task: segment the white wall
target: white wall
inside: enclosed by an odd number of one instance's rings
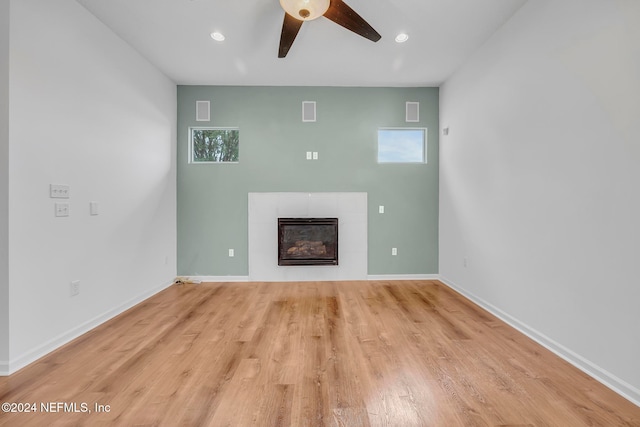
[[[9,355],[8,343],[9,331],[9,305],[8,298],[9,294],[8,275],[8,200],[9,154],[8,150],[9,146],[8,140],[9,98],[9,0],[0,0],[0,373],[7,371]]]
[[[441,125],[451,127],[449,136],[441,138],[440,241],[440,272],[445,281],[498,313],[557,352],[638,403],[640,399],[640,324],[638,264],[640,227],[640,2],[633,0],[531,0],[444,85],[441,91]]]
[[[17,0],[11,2],[10,75],[10,119],[9,248],[11,267],[9,272],[10,302],[10,367],[13,371],[171,283],[176,273],[176,192],[175,164],[176,86],[137,53],[73,0]],[[71,217],[54,218],[54,200],[49,198],[49,183],[71,185]],[[71,298],[68,286],[72,280],[81,280],[81,294]],[[89,201],[99,201],[100,216],[89,216]]]

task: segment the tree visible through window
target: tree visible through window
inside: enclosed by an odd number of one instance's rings
[[[239,162],[239,130],[227,128],[193,128],[191,131],[191,163],[218,162]]]

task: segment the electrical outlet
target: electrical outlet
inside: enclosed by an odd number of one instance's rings
[[[312,160],[312,152],[308,151],[306,153],[306,159],[308,160]]]
[[[384,206],[380,205],[379,208],[379,212],[380,214],[384,214],[385,210]]]
[[[318,160],[318,152],[313,152],[312,154],[313,160]]]
[[[71,214],[70,213],[69,203],[63,202],[56,202],[55,205],[55,216],[58,217],[67,217]]]
[[[228,252],[229,257],[233,257],[235,256],[234,249],[229,249]]]
[[[80,281],[78,280],[74,281],[73,280],[70,284],[70,296],[75,296],[79,295],[80,291]]]
[[[394,256],[397,256],[397,248],[392,248],[391,254]]]

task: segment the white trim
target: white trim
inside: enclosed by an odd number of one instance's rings
[[[181,276],[190,281],[197,282],[249,282],[249,276]]]
[[[108,321],[127,310],[174,284],[173,280],[139,295],[112,309],[105,312],[82,324],[63,333],[13,360],[10,360],[6,365],[0,364],[0,376],[7,376],[12,374],[77,338],[95,328]]]
[[[439,280],[440,276],[436,274],[393,274],[391,275],[368,275],[366,280],[372,281],[387,280],[396,280],[400,281],[405,280]],[[191,281],[196,282],[238,282],[259,283],[265,281],[260,281],[250,280],[249,276],[179,276]],[[303,280],[297,280],[302,282]]]
[[[0,377],[5,376],[9,376],[10,374],[10,368],[9,370],[10,365],[9,361],[4,361],[0,360]]]
[[[515,318],[479,297],[467,291],[450,280],[440,276],[440,281],[444,284],[479,306],[486,310],[558,356],[620,395],[640,407],[640,389],[637,388],[598,366],[592,362],[560,344],[533,328]]]
[[[391,275],[368,275],[366,280],[372,281],[383,280],[439,280],[440,276],[436,274],[395,274]],[[197,282],[241,282],[258,283],[263,281],[250,280],[249,276],[180,276],[190,281]],[[303,279],[298,281],[304,281]]]
[[[440,276],[437,274],[390,274],[386,275],[368,275],[366,279],[370,281],[387,280],[439,280]]]

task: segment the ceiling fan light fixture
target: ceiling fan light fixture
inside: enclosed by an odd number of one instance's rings
[[[287,14],[296,19],[303,21],[307,21],[319,18],[326,12],[330,4],[330,0],[280,0],[280,4]]]

